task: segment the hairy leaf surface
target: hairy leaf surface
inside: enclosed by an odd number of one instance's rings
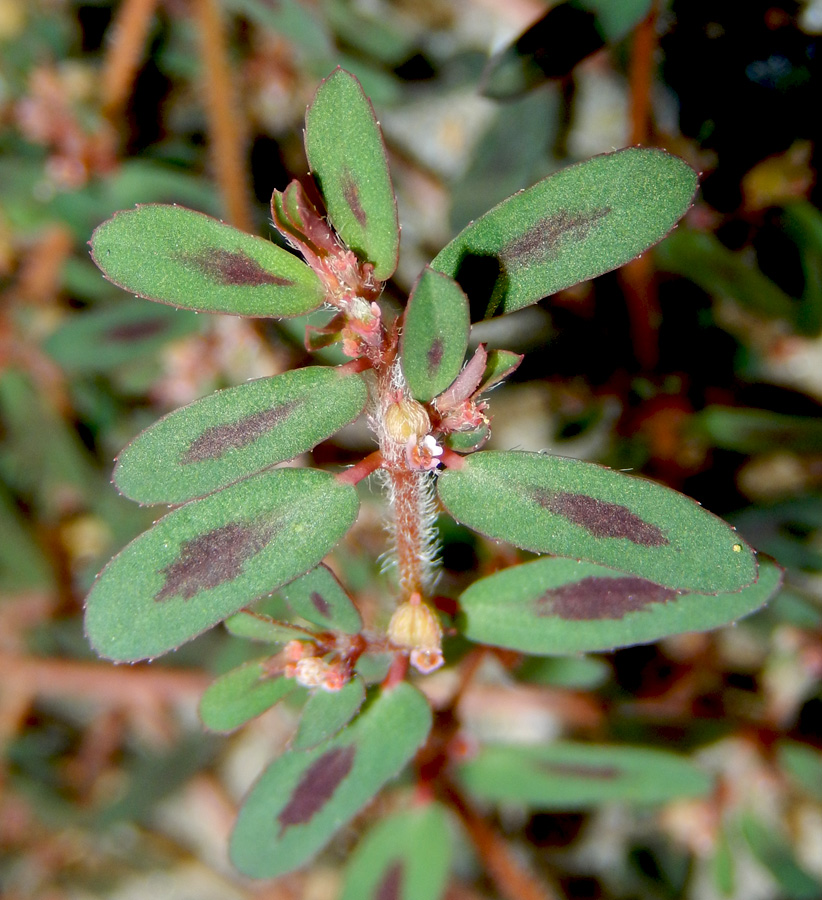
[[[527,190],[516,193],[466,228],[437,255],[431,267],[458,280],[474,308],[486,308],[485,317],[511,312],[531,304],[552,293],[621,266],[663,238],[690,207],[697,184],[697,175],[683,160],[658,150],[631,148],[600,156],[564,169]]]
[[[428,402],[445,390],[459,374],[467,350],[470,325],[468,301],[460,287],[450,278],[426,266],[412,291],[405,314],[402,334],[401,355],[402,368],[412,396],[422,402]]]
[[[492,745],[482,748],[476,756],[458,767],[459,778],[471,794],[482,800],[504,803],[521,803],[544,810],[573,810],[590,808],[606,802],[622,802],[638,804],[659,804],[678,798],[703,796],[711,791],[711,780],[688,760],[665,751],[635,747],[557,741],[543,745]]]
[[[100,574],[86,601],[86,631],[92,645],[104,657],[126,662],[158,656],[185,642],[316,565],[349,528],[357,516],[358,500],[354,488],[336,481],[329,473],[308,469],[281,469],[252,477],[171,512],[117,555]]]
[[[241,872],[257,878],[273,878],[300,867],[326,845],[333,835],[364,807],[388,781],[399,773],[426,739],[431,725],[431,711],[425,698],[410,684],[404,683],[384,692],[342,733],[315,748],[289,751],[274,761],[255,784],[242,807],[231,839],[230,852],[232,861]]]
[[[226,733],[235,730],[261,714],[287,696],[298,687],[295,681],[280,675],[275,676],[267,671],[265,661],[255,660],[234,669],[215,680],[204,692],[199,705],[200,718],[207,729],[217,732]]]
[[[600,651],[655,641],[669,635],[707,630],[726,625],[760,608],[778,591],[782,575],[778,565],[762,560],[757,581],[738,592],[708,595],[676,590],[609,568],[562,558],[549,558],[515,566],[474,582],[461,596],[460,605],[465,618],[464,636],[475,641],[538,655],[558,655]]]
[[[439,900],[446,888],[452,852],[452,841],[445,810],[437,804],[432,804],[396,813],[382,820],[362,840],[347,864],[341,900]]]
[[[382,281],[388,279],[396,268],[399,246],[399,231],[396,203],[381,133],[373,109],[358,80],[348,72],[339,68],[322,82],[306,114],[305,146],[310,167],[325,201],[329,219],[346,244],[362,259],[373,264],[375,276]]]
[[[368,392],[360,374],[343,375],[331,368],[315,366],[292,371],[270,378],[261,379],[217,392],[169,414],[137,436],[119,455],[113,478],[121,493],[142,503],[178,503],[201,496],[313,448],[359,415],[365,404]]]
[[[333,692],[318,690],[313,693],[303,708],[298,729],[290,747],[295,750],[309,749],[332,737],[347,725],[359,710],[365,699],[365,687],[362,679],[356,676],[339,691]]]
[[[739,591],[756,579],[756,559],[752,550],[729,525],[701,508],[695,501],[670,489],[587,462],[526,452],[480,452],[467,458],[462,469],[443,472],[438,479],[438,491],[443,504],[457,520],[483,534],[529,550],[596,562],[676,590],[715,593]]]
[[[362,629],[362,620],[354,604],[333,573],[325,565],[320,565],[296,580],[284,586],[280,592],[295,613],[313,624],[322,628],[356,634]]]
[[[117,213],[94,231],[91,241],[93,259],[109,280],[120,287],[148,299],[188,309],[257,317],[288,317],[304,314],[320,306],[324,298],[324,289],[316,274],[294,255],[266,240],[247,234],[208,216],[182,207],[150,204]]]

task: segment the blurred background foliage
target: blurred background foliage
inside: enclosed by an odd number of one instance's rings
[[[767,610],[731,628],[595,657],[529,661],[489,652],[459,701],[463,732],[469,739],[629,741],[687,752],[717,783],[711,796],[641,812],[613,804],[558,813],[520,802],[487,809],[487,821],[561,896],[571,898],[814,898],[822,896],[822,223],[819,186],[822,2],[709,0],[579,0],[553,5],[534,0],[0,0],[0,893],[9,900],[83,898],[335,898],[344,861],[365,827],[356,821],[310,869],[271,884],[250,884],[230,871],[224,848],[238,798],[295,726],[288,708],[277,707],[231,740],[207,736],[196,719],[196,702],[210,675],[241,661],[244,644],[217,632],[150,666],[116,667],[93,659],[82,634],[82,598],[102,564],[158,514],[121,499],[108,483],[113,458],[124,443],[158,416],[211,390],[308,363],[299,322],[283,325],[198,315],[130,298],[105,282],[89,261],[86,244],[93,228],[117,209],[148,202],[179,202],[272,238],[267,204],[272,190],[305,173],[301,118],[319,80],[339,64],[358,75],[376,107],[385,134],[403,222],[401,266],[389,293],[401,299],[419,270],[460,227],[506,196],[565,164],[627,144],[659,145],[681,155],[702,172],[702,192],[683,225],[663,245],[623,269],[475,329],[475,338],[527,354],[513,381],[492,397],[496,448],[542,449],[644,473],[688,493],[737,524],[745,538],[786,567],[786,588]],[[377,496],[367,495],[360,522],[333,559],[366,611],[379,610],[390,590],[373,562],[385,546]],[[475,574],[501,567],[510,551],[482,543],[445,521],[442,593],[453,597]],[[448,891],[449,900],[502,896],[463,837]],[[313,454],[317,465],[349,463],[369,449],[367,434],[352,427]],[[453,668],[421,683],[436,705],[454,693]]]

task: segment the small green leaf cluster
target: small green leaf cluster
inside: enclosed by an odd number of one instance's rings
[[[284,240],[303,257],[180,206],[145,205],[115,215],[92,236],[93,259],[111,281],[142,297],[183,308],[258,317],[290,318],[328,304],[335,312],[329,323],[305,336],[309,350],[338,341],[351,362],[339,367],[310,366],[218,392],[166,416],[134,439],[118,458],[113,479],[121,492],[140,503],[179,505],[108,563],[88,595],[85,621],[89,640],[101,655],[121,662],[155,658],[222,622],[232,634],[269,646],[272,652],[220,677],[202,696],[201,718],[212,731],[230,732],[282,700],[303,695],[302,719],[290,748],[265,771],[242,807],[231,845],[234,864],[250,875],[269,878],[304,864],[411,762],[430,735],[433,715],[422,692],[406,680],[408,662],[422,674],[442,665],[442,626],[430,590],[436,553],[431,522],[436,503],[478,534],[551,556],[474,581],[457,601],[462,615],[446,626],[471,641],[544,657],[608,649],[728,624],[760,607],[779,587],[779,569],[763,563],[731,527],[672,489],[585,462],[532,453],[481,450],[493,427],[485,392],[515,370],[520,356],[481,344],[467,360],[472,318],[504,315],[627,262],[667,235],[692,203],[697,176],[685,162],[662,151],[628,148],[566,169],[501,203],[457,235],[419,276],[403,314],[394,320],[379,296],[398,265],[399,225],[385,148],[373,110],[356,79],[339,69],[323,82],[307,112],[305,142],[312,179],[273,193],[272,217]],[[494,802],[517,799],[572,808],[609,798],[647,804],[706,792],[710,786],[701,774],[679,758],[636,748],[589,748],[559,743],[533,754],[516,747],[486,748],[454,767],[455,776],[474,796]],[[389,818],[370,835],[352,861],[345,896],[405,896],[440,897],[448,866],[447,822],[439,805]],[[396,608],[388,628],[363,620],[357,602],[322,561],[355,523],[360,505],[355,484],[377,470],[387,488],[398,569]],[[344,472],[277,466],[315,447],[365,412],[379,449]],[[269,617],[254,604],[277,592],[290,613]],[[393,657],[388,675],[375,678],[369,660]]]

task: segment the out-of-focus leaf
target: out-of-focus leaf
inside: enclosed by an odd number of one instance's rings
[[[264,615],[248,610],[242,610],[225,620],[224,625],[229,632],[238,637],[275,644],[286,643],[292,640],[304,640],[310,635],[305,629],[285,623],[274,620]]]
[[[819,546],[819,537],[822,532],[822,497],[810,495],[802,495],[783,502],[765,506],[750,507],[734,517],[734,522],[739,529],[761,551],[773,557],[784,567],[813,572],[822,571],[822,553]]]
[[[234,864],[242,873],[259,878],[273,878],[298,868],[313,857],[389,780],[398,774],[425,740],[431,726],[431,711],[425,698],[409,684],[403,683],[389,691],[385,691],[342,733],[315,748],[289,751],[274,761],[255,784],[242,807],[231,839],[230,854]]]
[[[94,231],[91,242],[94,262],[113,283],[142,297],[182,308],[259,317],[286,317],[299,315],[321,306],[325,291],[318,276],[295,256],[270,242],[238,230],[208,216],[181,207],[149,204],[117,213]]]
[[[348,246],[364,260],[373,264],[375,278],[387,280],[396,268],[399,246],[399,230],[396,204],[380,129],[370,103],[357,79],[343,69],[338,69],[322,82],[306,114],[305,146],[309,164],[323,196],[331,223]]]
[[[636,478],[588,462],[525,452],[479,452],[467,457],[460,470],[450,469],[438,476],[437,489],[443,504],[456,520],[489,537],[507,541],[525,549],[595,562],[673,589],[709,593],[736,592],[756,579],[756,561],[754,553],[732,528],[687,497],[648,480]]]
[[[446,814],[443,808],[435,803],[423,807],[401,812],[384,819],[371,830],[360,843],[347,864],[341,900],[438,900],[445,891],[451,860],[452,842]]]
[[[780,767],[789,775],[801,795],[809,795],[822,802],[822,754],[818,749],[793,741],[784,740],[777,746],[777,754]]]
[[[688,278],[713,297],[733,299],[743,306],[771,317],[782,318],[791,322],[795,320],[797,303],[769,279],[743,255],[727,250],[714,235],[680,228],[656,250],[655,255],[659,268]]]
[[[104,372],[154,353],[168,342],[198,331],[202,321],[192,313],[140,301],[121,301],[114,307],[99,309],[69,317],[46,341],[43,348],[70,374],[91,374]]]
[[[404,319],[401,349],[401,364],[412,396],[422,402],[428,402],[445,390],[454,380],[460,372],[467,348],[470,328],[470,320],[467,298],[454,280],[426,266],[410,296]]]
[[[721,895],[726,897],[734,895],[735,877],[735,867],[734,856],[725,831],[723,827],[719,832],[716,838],[712,863],[712,867],[715,886]]]
[[[267,668],[265,660],[253,660],[221,676],[206,689],[200,701],[199,712],[203,724],[212,731],[224,733],[233,731],[264,712],[290,694],[297,686],[295,681],[282,675],[273,675]]]
[[[822,452],[822,421],[808,417],[784,415],[769,410],[711,406],[694,416],[691,425],[697,433],[711,441],[715,446],[747,454],[763,453],[779,449],[789,449],[795,452]]]
[[[365,688],[361,678],[355,677],[339,691],[333,692],[318,690],[312,694],[303,708],[298,729],[291,745],[291,750],[303,750],[312,748],[335,735],[345,727],[357,713],[365,700]]]
[[[599,651],[651,642],[672,634],[705,631],[731,623],[761,607],[780,588],[781,569],[764,560],[760,563],[758,581],[736,592],[706,595],[675,590],[615,570],[570,559],[549,558],[515,566],[474,582],[462,595],[459,602],[466,619],[465,636],[474,641],[540,655],[557,655]]]
[[[797,313],[797,325],[800,332],[806,334],[818,334],[822,326],[822,213],[806,200],[788,205],[784,210],[782,218],[785,231],[794,241],[799,249],[805,282],[801,306]]]
[[[400,65],[413,55],[415,48],[413,35],[408,33],[406,20],[398,20],[392,21],[378,10],[369,11],[366,7],[359,7],[342,0],[327,0],[323,4],[323,12],[338,40],[356,52],[361,58],[393,68]]]
[[[789,842],[778,830],[751,815],[746,815],[741,822],[742,833],[755,857],[771,873],[779,888],[779,896],[789,900],[817,900],[822,894],[822,883],[813,877],[797,863]]]
[[[365,383],[359,374],[344,375],[331,368],[309,367],[246,383],[210,395],[165,416],[134,439],[119,455],[113,478],[121,493],[142,503],[178,503],[201,496],[313,448],[359,415],[368,399]]]
[[[567,76],[576,65],[586,57],[610,43],[619,41],[646,16],[651,6],[651,0],[628,0],[622,3],[611,0],[567,0],[554,6],[510,45],[495,55],[489,62],[483,77],[483,93],[487,96],[500,99],[514,97],[548,80]]]
[[[678,798],[703,796],[711,791],[711,780],[687,759],[656,749],[558,741],[547,745],[531,746],[490,745],[480,750],[477,756],[458,766],[459,778],[470,792],[479,799],[503,803],[519,803],[545,810],[568,810],[585,809],[609,802],[621,802],[637,804],[660,804]]]
[[[312,59],[318,57],[323,58],[330,57],[333,52],[333,44],[321,17],[314,13],[313,9],[296,0],[277,0],[276,4],[264,0],[225,0],[226,9],[236,12],[262,27],[265,31],[275,33],[285,38],[300,52]]]
[[[525,659],[516,671],[517,678],[523,681],[581,690],[594,690],[607,681],[611,673],[611,668],[605,661],[594,657],[580,656],[538,658],[533,656]]]
[[[0,595],[25,590],[51,590],[54,586],[54,574],[47,558],[27,529],[23,519],[19,516],[5,490],[0,487]]]
[[[567,168],[504,201],[461,232],[436,257],[431,267],[456,279],[468,296],[473,309],[485,308],[485,318],[518,310],[562,289],[621,266],[664,238],[690,206],[697,186],[697,175],[683,160],[658,150],[631,148],[603,155]]]
[[[284,586],[280,591],[293,611],[307,621],[322,628],[339,631],[350,634],[357,634],[362,628],[362,620],[354,604],[333,573],[325,565],[320,565],[299,578]]]
[[[86,632],[93,646],[104,657],[125,661],[155,657],[187,641],[290,580],[315,566],[352,525],[358,510],[356,491],[327,473],[308,469],[282,469],[254,476],[203,499],[189,503],[171,513],[121,551],[101,573],[86,601]]]

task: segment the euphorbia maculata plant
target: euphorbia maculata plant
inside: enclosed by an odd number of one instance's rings
[[[777,567],[761,561],[732,528],[688,498],[662,486],[590,463],[538,453],[485,451],[492,423],[486,391],[518,367],[519,355],[480,344],[466,360],[473,308],[486,317],[511,313],[561,289],[621,266],[663,238],[690,207],[698,177],[684,161],[656,149],[626,148],[565,169],[505,201],[466,228],[422,271],[399,317],[379,299],[397,264],[400,226],[383,143],[371,106],[355,77],[339,69],[321,84],[306,114],[305,144],[315,191],[295,181],[271,199],[274,225],[297,254],[178,206],[147,205],[117,214],[94,231],[93,259],[112,282],[143,297],[189,309],[256,317],[294,317],[327,305],[336,311],[326,326],[306,331],[309,350],[339,341],[350,362],[338,367],[314,365],[222,390],[170,414],[139,435],[119,456],[113,478],[121,492],[140,503],[177,506],[107,564],[87,598],[85,629],[98,653],[117,662],[153,659],[222,622],[232,634],[273,645],[270,653],[220,677],[201,699],[202,721],[214,731],[229,732],[296,691],[308,694],[291,748],[265,770],[242,807],[230,846],[235,865],[252,876],[273,877],[306,863],[430,742],[432,719],[423,677],[443,665],[442,630],[476,643],[542,656],[599,651],[727,624],[761,606],[779,586]],[[416,770],[429,804],[398,811],[369,834],[351,864],[346,897],[383,897],[397,878],[418,886],[403,896],[439,897],[447,875],[448,830],[436,798],[443,779],[482,800],[515,800],[523,793],[566,808],[601,797],[651,802],[708,791],[709,781],[685,760],[659,750],[557,743],[542,747],[493,746]],[[356,602],[322,560],[354,524],[359,510],[357,483],[375,473],[386,493],[396,571],[395,588],[382,620],[363,622]],[[476,579],[456,600],[457,616],[439,612],[434,597],[438,548],[435,518],[441,509],[480,534],[547,556]],[[276,466],[309,450],[364,413],[378,449],[342,472]],[[258,608],[274,593],[289,612],[276,618]],[[375,656],[394,658],[387,675],[373,676]]]

